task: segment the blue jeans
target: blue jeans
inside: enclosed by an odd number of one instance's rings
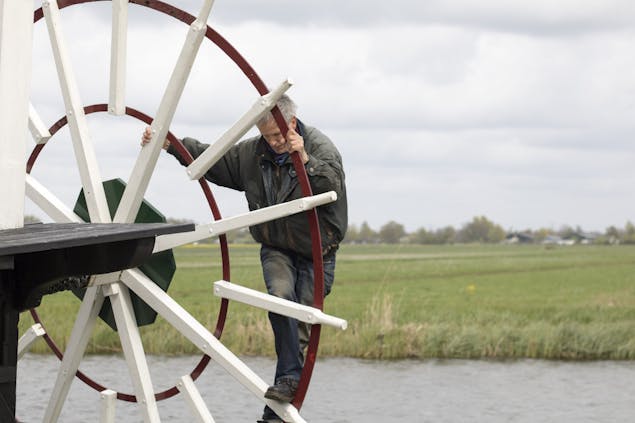
[[[293,252],[262,245],[260,254],[264,280],[269,294],[309,306],[313,305],[314,283],[313,261]],[[307,345],[310,331],[310,325],[292,318],[269,312],[269,318],[274,334],[277,359],[275,382],[281,377],[289,377],[299,380],[304,362],[304,349]],[[334,281],[335,253],[324,256],[324,296],[329,295]],[[276,415],[266,407],[264,418],[271,418]]]

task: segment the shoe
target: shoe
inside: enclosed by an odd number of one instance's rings
[[[290,402],[294,399],[298,386],[298,380],[294,379],[290,377],[281,377],[276,381],[275,385],[269,387],[266,392],[264,398],[276,400],[284,402]]]
[[[268,419],[264,420],[258,420],[257,423],[285,423],[281,420],[277,419]]]

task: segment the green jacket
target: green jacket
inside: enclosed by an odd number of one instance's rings
[[[281,166],[275,163],[273,154],[263,137],[254,137],[242,141],[233,146],[205,175],[206,179],[218,185],[244,192],[251,211],[303,197],[301,190],[290,156]],[[298,120],[297,132],[303,137],[305,149],[310,159],[305,165],[313,195],[334,190],[337,194],[337,201],[318,207],[318,215],[321,233],[323,255],[333,252],[337,249],[346,232],[347,226],[347,203],[344,172],[341,157],[337,149],[330,139],[317,129],[304,125]],[[307,218],[303,212],[250,227],[251,234],[257,242],[274,247],[293,251],[308,258],[312,256],[310,231]],[[209,146],[191,138],[185,138],[181,141],[195,159]],[[170,147],[167,151],[185,164],[174,148]]]

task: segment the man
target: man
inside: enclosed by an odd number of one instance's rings
[[[244,191],[250,211],[303,197],[290,154],[297,151],[305,167],[314,194],[335,190],[338,197],[337,201],[318,208],[324,266],[324,295],[328,295],[333,284],[336,251],[347,230],[347,204],[344,172],[340,154],[332,142],[317,129],[304,125],[296,116],[296,105],[286,94],[276,103],[290,129],[284,137],[270,112],[256,124],[261,135],[235,144],[205,175],[206,179],[218,185]],[[313,276],[312,246],[309,228],[305,214],[297,214],[250,227],[253,238],[261,244],[260,256],[265,283],[269,294],[306,305],[313,305]],[[303,354],[309,338],[309,326],[294,319],[269,312],[269,317],[274,334],[277,357],[275,383],[265,393],[266,398],[289,402],[294,399],[304,361]],[[209,146],[191,138],[184,138],[182,142],[193,157],[197,157]],[[279,417],[266,406],[261,422],[280,422]],[[166,140],[164,147],[184,165],[186,164]],[[151,128],[146,128],[142,138],[142,145],[151,140]]]

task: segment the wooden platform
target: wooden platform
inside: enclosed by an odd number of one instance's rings
[[[32,224],[19,229],[0,230],[0,422],[15,422],[15,391],[18,335],[17,328],[20,311],[39,305],[42,296],[49,292],[50,286],[63,278],[111,272],[139,266],[152,255],[155,239],[159,235],[194,230],[194,224],[171,224],[161,223],[139,224],[103,224],[81,223],[77,224]]]

